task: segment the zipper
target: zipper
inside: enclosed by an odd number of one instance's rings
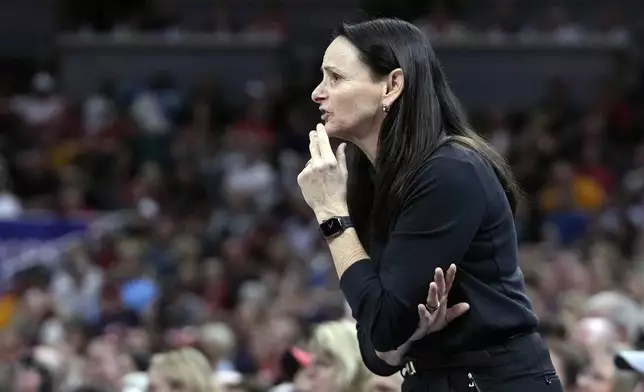
[[[555,372],[557,371],[551,371],[542,375],[547,385],[548,384],[552,384],[554,380],[555,381],[558,380],[558,374]]]
[[[468,385],[470,389],[477,392],[481,392],[481,391],[472,374],[473,373],[468,373],[468,377],[469,383]]]

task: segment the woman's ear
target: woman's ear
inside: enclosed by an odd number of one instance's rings
[[[396,100],[400,97],[404,88],[404,74],[402,68],[396,68],[389,73],[386,79],[386,87],[385,92],[383,98],[383,106],[391,107]]]

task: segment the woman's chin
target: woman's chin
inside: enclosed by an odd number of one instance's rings
[[[331,122],[329,122],[325,124],[325,129],[329,137],[339,138],[343,138],[342,135],[346,135],[346,134],[345,130],[336,126]]]

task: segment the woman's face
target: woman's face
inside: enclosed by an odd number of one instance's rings
[[[172,385],[162,374],[154,369],[151,369],[149,373],[149,377],[148,392],[188,392],[187,388],[184,388]]]
[[[311,364],[307,370],[311,387],[312,390],[318,392],[338,392],[337,381],[338,376],[334,361],[329,355],[314,355]]]
[[[360,59],[357,49],[346,39],[338,36],[328,47],[325,53],[322,65],[323,79],[312,93],[312,100],[319,105],[322,115],[321,119],[325,124],[329,136],[351,139],[366,134],[376,127],[379,129],[385,114],[382,107],[382,99],[387,90],[386,81],[375,78],[369,68]]]

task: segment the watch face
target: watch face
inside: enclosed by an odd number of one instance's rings
[[[322,223],[320,226],[322,232],[325,237],[331,237],[340,233],[343,231],[343,228],[339,218],[332,218]]]

